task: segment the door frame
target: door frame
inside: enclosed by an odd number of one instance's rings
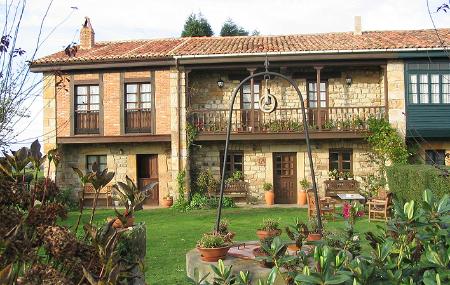
[[[297,204],[298,189],[297,176],[298,172],[297,165],[297,152],[274,152],[272,153],[273,165],[273,185],[275,197],[275,202],[278,204]],[[292,176],[294,180],[294,197],[291,202],[290,200],[288,203],[280,203],[279,200],[277,202],[276,188],[277,184],[276,179],[280,177],[282,175],[277,175],[276,172],[277,169],[276,164],[276,156],[278,155],[282,155],[284,154],[288,154],[293,156],[294,160],[293,162],[294,172]]]
[[[141,178],[140,175],[140,169],[139,169],[141,164],[142,158],[148,157],[148,161],[150,161],[153,156],[156,161],[156,172],[157,178],[153,178],[156,181],[154,182],[159,182],[159,171],[158,158],[158,154],[153,154],[143,153],[141,154],[136,154],[136,173],[137,187],[139,188],[141,183],[140,181],[141,179],[145,179],[147,178]],[[159,201],[159,183],[155,186],[154,191],[156,191],[156,198],[154,199],[154,203],[148,203],[148,198],[145,199],[144,204],[145,205],[157,206],[160,204]],[[153,179],[150,177],[146,179],[152,180],[150,179]],[[149,167],[149,172],[150,170],[150,165]]]

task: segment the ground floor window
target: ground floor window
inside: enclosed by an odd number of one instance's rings
[[[425,153],[425,160],[426,164],[433,165],[445,165],[445,150],[440,150],[442,149],[438,150],[426,150]]]
[[[329,170],[331,171],[336,170],[339,172],[347,172],[352,174],[353,173],[353,169],[352,156],[353,152],[352,149],[330,149],[329,154]]]
[[[225,179],[229,178],[234,173],[239,170],[243,175],[243,171],[244,159],[243,152],[237,151],[239,152],[234,152],[228,153],[227,162],[225,166]],[[220,158],[221,174],[223,170],[223,164],[224,154],[225,153],[221,152]]]
[[[87,161],[87,171],[92,171],[92,166],[95,162],[98,164],[100,172],[107,168],[107,155],[87,155],[86,159]]]

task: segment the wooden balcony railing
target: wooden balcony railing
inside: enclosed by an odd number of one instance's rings
[[[151,109],[130,109],[125,111],[125,133],[151,133],[152,129],[151,127],[152,123]]]
[[[98,110],[94,111],[86,111],[76,110],[75,113],[75,134],[99,134],[99,112]]]
[[[249,110],[237,109],[232,111],[233,115],[231,129],[232,133],[295,133],[302,132],[304,128],[303,123],[301,108],[279,108],[271,113],[264,113],[258,110]],[[385,107],[322,107],[319,111],[316,109],[307,109],[307,120],[309,129],[316,131],[367,131],[367,121],[370,117],[381,118],[385,117]],[[196,128],[199,133],[226,133],[229,110],[221,109],[215,109],[213,110],[192,110],[189,114],[189,122]]]

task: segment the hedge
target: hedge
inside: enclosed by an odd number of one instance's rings
[[[393,192],[396,197],[408,201],[413,200],[420,204],[423,196],[423,191],[426,189],[430,189],[433,193],[435,198],[440,199],[446,194],[450,194],[450,177],[445,177],[442,171],[435,168],[435,167],[428,165],[395,165],[388,167],[386,172],[390,191]]]

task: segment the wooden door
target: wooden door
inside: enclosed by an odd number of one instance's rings
[[[138,187],[141,189],[148,184],[159,181],[158,176],[158,171],[157,154],[142,154],[137,156],[137,163],[138,183]],[[155,206],[159,205],[159,188],[157,184],[153,189],[153,190],[148,193],[147,192],[148,196],[144,202],[145,205]]]
[[[297,177],[296,168],[297,164],[296,157],[296,153],[274,153],[273,156],[274,167],[273,165],[274,173],[274,185],[275,203],[280,204],[293,204],[297,203]]]

